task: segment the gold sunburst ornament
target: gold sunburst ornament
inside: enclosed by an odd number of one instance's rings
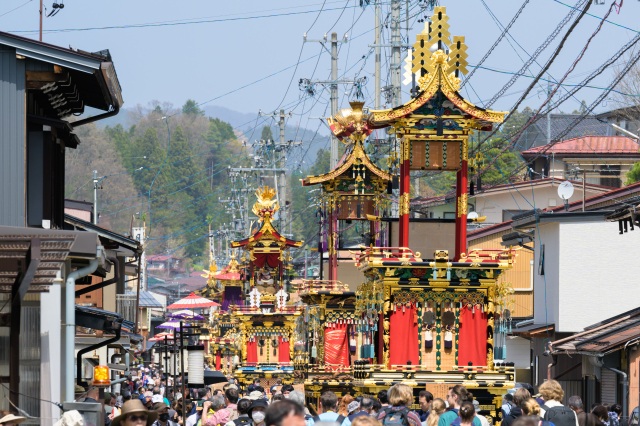
[[[271,218],[278,211],[280,207],[278,201],[273,198],[277,195],[275,189],[268,186],[264,186],[257,189],[255,193],[257,198],[257,202],[253,205],[252,211],[255,215],[262,219],[267,218]]]

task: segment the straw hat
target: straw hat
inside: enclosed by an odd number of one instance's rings
[[[25,418],[27,417],[17,416],[13,414],[8,414],[0,418],[0,424],[10,423],[14,424],[18,424],[23,422],[27,419]]]
[[[149,426],[156,420],[157,416],[157,412],[147,410],[139,399],[132,399],[124,403],[120,415],[115,417],[112,421],[111,426],[120,426],[129,414],[138,413],[143,413],[147,414],[147,426]]]

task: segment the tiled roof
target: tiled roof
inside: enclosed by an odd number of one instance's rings
[[[620,136],[585,136],[557,142],[547,149],[547,146],[539,146],[522,152],[522,156],[532,155],[536,155],[543,151],[547,154],[552,154],[564,156],[569,155],[591,155],[596,156],[609,154],[624,155],[632,155],[640,157],[640,145],[628,137]]]
[[[634,309],[585,328],[585,331],[577,333],[566,338],[550,343],[550,347],[553,353],[561,353],[565,354],[589,352],[600,356],[623,348],[629,342],[640,339],[640,309]]]
[[[606,136],[613,133],[613,131],[609,124],[600,120],[594,116],[585,116],[578,114],[551,114],[550,118],[551,142],[561,139],[568,139],[586,136]],[[526,129],[514,145],[516,150],[527,150],[533,147],[541,146],[547,144],[547,121],[544,116],[536,121],[533,125]],[[573,127],[565,136],[564,132],[573,125]]]
[[[151,292],[141,290],[139,298],[139,306],[146,308],[163,308],[163,305],[154,297]]]

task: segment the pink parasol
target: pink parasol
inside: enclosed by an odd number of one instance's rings
[[[190,295],[168,306],[167,306],[166,310],[171,310],[192,309],[199,308],[205,308],[213,306],[220,306],[220,304],[200,296],[192,292]]]
[[[184,309],[179,311],[173,312],[169,315],[171,321],[180,320],[192,320],[199,321],[204,320],[204,316],[198,314],[191,310]]]
[[[163,341],[166,337],[168,341],[169,340],[173,340],[174,339],[174,335],[170,333],[166,332],[161,332],[148,339],[148,341],[154,342],[159,341]]]
[[[180,321],[174,321],[168,321],[156,326],[156,328],[161,329],[168,329],[173,330],[180,329]],[[183,325],[189,325],[185,323],[184,323]]]

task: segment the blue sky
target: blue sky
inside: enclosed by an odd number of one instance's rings
[[[147,106],[152,99],[181,106],[189,97],[204,105],[220,105],[242,112],[271,112],[280,108],[292,113],[291,120],[309,128],[316,127],[319,117],[328,115],[329,92],[317,84],[314,97],[304,96],[297,86],[300,78],[328,80],[330,71],[330,56],[317,41],[303,42],[303,33],[309,40],[320,40],[325,33],[337,32],[340,39],[347,32],[350,42],[340,45],[339,70],[342,78],[368,77],[368,83],[364,90],[365,102],[372,107],[374,58],[372,53],[374,10],[372,5],[361,7],[358,0],[343,1],[299,0],[246,1],[194,0],[179,1],[115,0],[64,0],[64,8],[56,16],[44,19],[44,42],[91,51],[109,48],[122,86],[126,107]],[[512,39],[504,39],[482,65],[488,69],[478,70],[461,93],[473,102],[481,106],[496,93],[569,11],[576,0],[531,0],[510,32]],[[450,18],[451,34],[466,36],[470,65],[475,65],[496,40],[501,31],[489,11],[506,26],[523,2],[516,0],[441,0]],[[575,85],[639,31],[640,1],[625,0],[619,12],[613,12],[566,83]],[[38,0],[1,0],[0,5],[0,30],[38,38]],[[551,78],[560,79],[608,9],[611,1],[605,0],[606,5],[592,4],[590,11],[594,16],[585,16],[550,71]],[[522,76],[491,108],[508,111],[531,80]],[[410,0],[409,38],[411,45],[424,25],[416,21],[432,13],[419,10],[424,1]],[[561,108],[566,113],[578,108],[581,100],[591,102],[602,90],[595,88],[581,91]],[[529,70],[536,74],[559,41],[557,37]],[[543,85],[531,93],[525,104],[534,108],[543,103]],[[610,69],[591,84],[603,88],[614,76]],[[347,106],[350,86],[340,85],[340,106]],[[383,58],[383,86],[387,82],[388,53]],[[597,106],[598,111],[616,108],[612,101]],[[384,1],[382,7],[384,17],[389,13],[389,1]],[[51,12],[52,0],[43,2]],[[388,43],[388,32],[385,28],[384,43]],[[408,99],[408,90],[405,86],[403,99]],[[401,24],[406,37],[404,19]]]

